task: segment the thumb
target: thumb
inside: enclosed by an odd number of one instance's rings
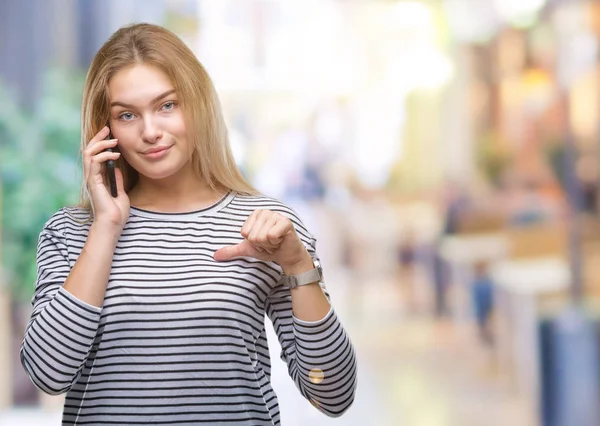
[[[232,259],[236,257],[246,256],[249,254],[246,239],[244,241],[236,245],[231,246],[223,247],[215,251],[214,256],[215,261],[227,261]]]
[[[119,195],[125,193],[124,186],[124,182],[123,175],[120,168],[115,166],[115,177],[118,193]]]

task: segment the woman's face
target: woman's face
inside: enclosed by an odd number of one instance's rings
[[[179,104],[174,87],[167,75],[157,68],[146,65],[137,65],[130,68],[122,69],[111,78],[108,85],[111,113],[109,124],[113,137],[118,139],[118,146],[123,157],[140,175],[154,180],[163,179],[174,175],[190,162],[191,148],[187,139],[184,116]]]

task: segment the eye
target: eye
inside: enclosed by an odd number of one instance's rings
[[[133,119],[134,115],[132,113],[128,112],[124,112],[124,113],[119,114],[118,118],[121,120],[125,121],[129,121]]]
[[[165,111],[170,111],[174,109],[176,105],[176,102],[172,101],[168,101],[161,106],[161,109]]]

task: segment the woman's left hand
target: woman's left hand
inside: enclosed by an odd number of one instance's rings
[[[242,242],[235,245],[221,248],[215,252],[214,259],[218,261],[227,261],[237,257],[247,256],[261,260],[275,262],[284,270],[293,268],[310,259],[310,255],[300,240],[290,219],[279,213],[268,210],[255,210],[249,217],[241,229],[241,235],[245,238]]]

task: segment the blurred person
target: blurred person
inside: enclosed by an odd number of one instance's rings
[[[581,187],[581,207],[582,211],[587,213],[592,216],[596,216],[598,212],[599,175],[600,177],[598,161],[595,155],[581,155],[576,168],[576,172],[579,183]]]
[[[188,47],[172,32],[154,25],[138,24],[118,29],[98,51],[87,74],[82,103],[82,146],[84,178],[81,205],[59,209],[46,223],[39,237],[33,310],[21,347],[21,363],[34,384],[48,394],[66,393],[62,424],[221,424],[271,425],[280,423],[278,399],[271,385],[271,369],[264,314],[272,321],[282,347],[281,357],[301,394],[326,415],[336,417],[347,411],[355,396],[357,370],[354,349],[333,308],[323,281],[314,239],[293,210],[281,202],[257,193],[243,178],[232,157],[218,98],[209,76]],[[116,195],[108,191],[107,174],[109,159],[115,162]]]
[[[450,276],[449,266],[445,260],[444,260],[439,252],[440,240],[433,246],[433,268],[434,300],[435,305],[434,310],[435,316],[438,318],[442,318],[449,315],[449,311],[447,299],[447,287],[449,286]]]
[[[433,278],[435,302],[435,317],[442,318],[450,315],[447,298],[448,288],[450,286],[451,276],[450,266],[440,253],[440,248],[442,241],[445,237],[453,235],[459,232],[462,220],[470,207],[470,202],[467,192],[456,182],[451,182],[445,189],[442,199],[442,215],[443,219],[441,232],[437,239],[433,244],[432,253]]]
[[[399,240],[397,250],[397,261],[399,268],[399,284],[406,299],[408,310],[412,313],[416,313],[417,309],[417,304],[415,288],[416,274],[417,241],[414,229],[409,228]]]
[[[448,185],[446,193],[444,194],[443,231],[443,235],[453,235],[459,232],[461,223],[466,213],[471,207],[471,201],[465,189],[457,182],[453,182]]]
[[[471,286],[471,297],[479,335],[482,342],[488,345],[492,343],[491,317],[493,309],[493,283],[488,270],[487,262],[481,261],[475,265],[474,272],[474,279]]]
[[[402,270],[408,273],[412,272],[412,269],[414,266],[416,254],[416,243],[415,230],[409,229],[404,236],[400,238],[400,241],[398,247],[398,261]]]

